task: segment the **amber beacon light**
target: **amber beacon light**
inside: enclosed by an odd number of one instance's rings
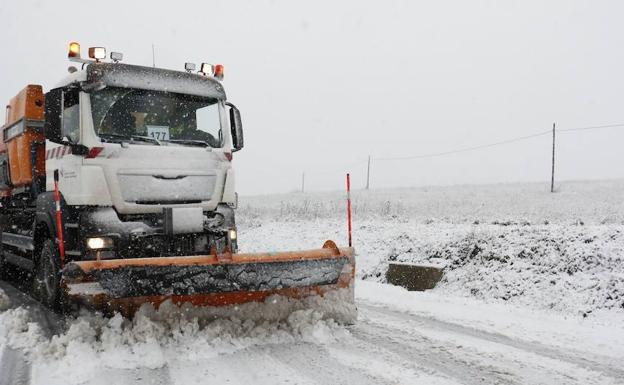
[[[76,42],[71,42],[69,45],[68,58],[80,58],[80,44]]]

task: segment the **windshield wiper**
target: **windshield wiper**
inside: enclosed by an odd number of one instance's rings
[[[146,136],[142,136],[132,135],[131,138],[134,139],[141,141],[155,143],[160,146],[163,144],[157,139],[152,137]]]
[[[134,140],[152,143],[154,143],[160,146],[162,143],[158,139],[151,137],[147,136],[133,135],[125,135],[109,133],[102,133],[97,135],[101,136],[99,137],[106,139],[107,136],[109,139],[120,140],[118,141],[127,140],[134,141]]]
[[[173,139],[167,141],[169,142],[183,144],[196,145],[200,145],[206,147],[214,147],[207,141],[200,140],[184,139]]]

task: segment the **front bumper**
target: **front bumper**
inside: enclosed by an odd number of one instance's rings
[[[84,240],[93,237],[101,237],[112,238],[115,248],[107,249],[105,253],[100,253],[102,258],[108,259],[145,258],[207,254],[214,248],[220,253],[227,247],[236,253],[237,244],[228,239],[228,231],[235,228],[234,213],[232,209],[226,205],[219,205],[215,211],[203,213],[208,216],[213,215],[223,218],[219,226],[207,227],[204,231],[184,234],[166,234],[164,227],[164,214],[156,214],[128,216],[121,216],[111,207],[89,210],[82,213],[80,219],[80,231],[77,238],[83,261],[97,259],[97,253],[87,248]]]

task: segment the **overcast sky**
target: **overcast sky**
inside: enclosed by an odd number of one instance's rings
[[[562,129],[624,122],[624,1],[441,1],[194,1],[20,1],[0,1],[3,24],[0,43],[3,53],[0,63],[0,100],[5,103],[28,83],[42,84],[47,91],[67,72],[66,43],[76,40],[86,47],[99,45],[124,53],[125,63],[151,65],[153,43],[158,67],[182,69],[185,61],[224,63],[227,97],[242,110],[246,147],[234,157],[239,193],[246,194],[293,191],[300,188],[302,171],[306,173],[307,190],[342,189],[344,171],[352,171],[355,187],[364,185],[367,155],[380,158],[434,153],[504,140],[547,130],[556,122]],[[532,181],[550,182],[551,137],[543,136],[511,144],[455,155],[405,161],[373,161],[371,187]],[[559,134],[557,179],[624,178],[624,127]]]

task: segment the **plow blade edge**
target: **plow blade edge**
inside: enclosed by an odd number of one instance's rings
[[[352,287],[355,268],[353,248],[338,248],[333,241],[327,241],[322,249],[287,252],[248,254],[238,254],[122,259],[70,262],[63,270],[63,283],[69,299],[74,302],[104,310],[119,311],[123,313],[131,313],[144,303],[150,303],[157,307],[162,302],[170,300],[177,304],[189,303],[196,305],[221,306],[263,300],[269,295],[279,294],[297,298],[315,294],[321,294],[333,290]]]

